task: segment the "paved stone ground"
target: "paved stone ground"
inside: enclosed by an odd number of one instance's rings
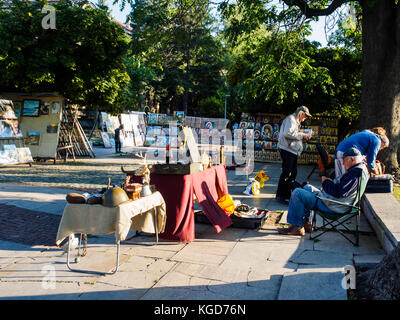
[[[120,165],[134,165],[135,160],[118,157],[99,157],[95,159],[85,159],[72,165],[58,164],[35,165],[31,168],[20,166],[13,167],[10,171],[1,169],[0,199],[0,299],[88,300],[92,299],[157,300],[287,300],[300,299],[313,300],[328,299],[347,300],[346,290],[341,287],[344,266],[360,261],[366,263],[379,260],[384,254],[374,234],[367,230],[361,236],[359,247],[354,247],[338,234],[330,232],[314,242],[305,237],[285,236],[278,234],[274,225],[264,225],[260,230],[229,228],[217,234],[211,225],[196,223],[196,240],[191,243],[161,241],[157,245],[153,236],[144,234],[136,236],[132,230],[129,239],[121,245],[120,269],[116,274],[103,276],[72,272],[67,269],[65,251],[52,245],[65,202],[65,195],[72,190],[103,187],[109,175],[113,175],[112,182],[119,183],[124,177],[120,171]],[[234,171],[228,171],[228,186],[233,198],[262,209],[287,211],[287,206],[274,201],[274,196],[280,172],[280,164],[256,163],[255,171],[262,169],[272,177],[256,198],[242,193],[247,183],[246,177],[235,175]],[[113,235],[90,237],[87,255],[79,264],[79,268],[109,272],[115,267],[115,248]],[[302,182],[311,170],[311,166],[300,166],[298,181]],[[319,175],[313,175],[311,183],[318,185]],[[39,184],[47,187],[31,186]]]
[[[65,163],[59,159],[55,165],[53,161],[41,162],[34,162],[31,168],[27,165],[20,165],[4,166],[0,167],[0,183],[19,183],[27,185],[38,185],[52,187],[70,188],[80,190],[92,191],[104,188],[107,184],[109,177],[111,180],[111,184],[119,184],[125,180],[125,175],[121,170],[121,165],[128,170],[133,170],[138,167],[139,160],[130,153],[131,148],[125,148],[126,153],[122,155],[115,154],[112,149],[94,148],[96,154],[96,158],[78,158],[76,162],[68,161]]]
[[[0,240],[7,241],[13,240],[13,242],[35,246],[39,245],[44,246],[55,246],[55,239],[57,234],[58,226],[61,220],[61,216],[38,211],[31,210],[10,205],[0,204]]]
[[[109,164],[105,165],[100,163],[78,162],[79,163],[57,164],[55,165],[51,163],[41,164],[35,164],[31,167],[19,166],[13,166],[6,168],[0,168],[0,182],[9,182],[54,187],[73,188],[85,190],[93,190],[100,189],[107,186],[108,178],[111,178],[111,184],[117,184],[123,182],[125,175],[121,170],[121,164]]]

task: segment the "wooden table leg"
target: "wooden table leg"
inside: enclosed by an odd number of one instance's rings
[[[158,242],[158,215],[157,210],[156,208],[152,209],[154,210],[154,214],[155,226],[156,242],[157,244]]]

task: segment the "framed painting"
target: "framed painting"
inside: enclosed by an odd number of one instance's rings
[[[58,114],[60,111],[60,102],[54,101],[56,102],[52,102],[52,109],[51,113],[54,114]]]
[[[9,103],[3,103],[8,100],[3,100],[2,104],[1,102],[0,105],[0,117],[4,119],[17,119],[17,116],[16,116],[12,106],[12,102],[10,100]]]
[[[107,132],[101,132],[101,135],[104,145],[105,148],[112,148],[112,145],[110,141],[109,134],[108,136]]]
[[[25,144],[28,145],[39,145],[40,139],[40,132],[36,131],[28,131],[27,133],[27,137],[25,139]]]
[[[16,117],[19,118],[20,118],[21,113],[22,105],[21,101],[13,101],[14,111]]]
[[[23,105],[23,110],[22,115],[24,116],[28,116],[35,117],[39,116],[40,104],[40,100],[24,100]]]
[[[21,130],[19,129],[18,120],[0,120],[0,138],[16,138],[23,137]]]
[[[43,102],[40,107],[40,115],[49,115],[50,109],[50,102],[46,102],[48,101],[44,102]]]
[[[58,124],[49,124],[48,126],[47,124],[46,131],[48,133],[57,133],[58,131]]]
[[[19,160],[21,162],[33,162],[33,160],[30,149],[28,147],[24,147],[22,148],[18,148],[16,149],[18,154]]]

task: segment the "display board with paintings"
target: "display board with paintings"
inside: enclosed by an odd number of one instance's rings
[[[122,124],[124,129],[120,132],[120,139],[122,147],[143,146],[145,141],[146,124],[144,114],[143,112],[133,112],[125,114],[121,114],[120,116],[113,116],[104,112],[101,112],[101,119],[102,135],[104,144],[106,147],[105,136],[106,135],[110,136],[109,137],[107,144],[114,141],[115,130]]]
[[[303,127],[307,129],[312,130],[312,138],[303,144],[304,149],[302,154],[299,158],[299,163],[315,163],[319,160],[319,155],[316,147],[317,143],[321,144],[328,152],[334,158],[335,151],[338,144],[338,118],[331,116],[324,116],[316,114],[311,118],[306,119],[303,124]]]
[[[169,126],[170,123],[175,123],[179,120],[173,115],[161,114],[162,113],[156,114],[158,113],[149,113],[147,117],[147,125],[150,126]]]
[[[244,140],[253,134],[254,138],[254,156],[256,161],[280,161],[280,155],[278,151],[278,142],[280,126],[284,118],[284,116],[280,114],[258,114],[254,115],[243,113],[239,124],[233,127],[240,130],[241,137]],[[236,139],[240,137],[235,136]]]
[[[256,161],[271,161],[269,162],[281,161],[280,154],[278,148],[278,143],[280,126],[286,116],[282,114],[251,114],[243,113],[241,117],[240,123],[234,125],[234,128],[240,129],[240,136],[245,141],[246,136],[250,136],[252,130],[254,134],[254,155]],[[308,118],[302,125],[302,130],[312,132],[312,138],[308,141],[303,143],[304,150],[298,160],[299,164],[314,164],[319,160],[319,155],[316,146],[319,142],[330,154],[334,154],[338,141],[338,132],[337,127],[339,118],[319,115],[315,115],[311,118]]]
[[[101,112],[101,120],[102,130],[105,132],[114,133],[115,129],[119,127],[120,126],[120,122],[117,116],[113,116],[104,112]]]
[[[146,139],[144,145],[147,146],[154,145],[152,146],[163,147],[169,143],[169,136],[170,134],[169,129],[170,125],[180,128],[184,126],[194,129],[196,134],[200,135],[202,129],[210,133],[216,130],[225,130],[230,120],[219,118],[213,118],[201,117],[187,116],[181,111],[175,111],[173,115],[163,114],[149,113],[148,118],[148,125],[146,133]],[[171,146],[175,146],[179,129],[178,132],[172,132]]]
[[[145,134],[144,146],[153,146],[163,148],[167,147],[169,143],[169,126],[175,127],[180,124],[184,121],[184,113],[179,111],[172,115],[157,113],[149,113],[147,117],[147,124]]]
[[[210,131],[217,130],[221,130],[226,129],[229,122],[229,120],[228,119],[218,118],[198,117],[186,116],[185,119],[185,126],[186,126],[197,129],[206,129]]]
[[[117,116],[113,116],[105,112],[101,112],[100,116],[101,132],[101,137],[105,148],[112,148],[114,144],[114,135],[115,129],[119,127],[120,126],[120,122]]]
[[[30,148],[33,159],[56,159],[58,146],[60,141],[61,129],[60,124],[63,101],[63,97],[54,93],[33,93],[31,94],[16,94],[10,96],[14,105],[18,105],[20,117],[20,127],[25,139],[25,145]]]
[[[18,121],[21,133],[14,130],[14,134],[23,141],[24,146],[28,147],[34,159],[52,159],[63,158],[66,160],[67,153],[75,158],[75,156],[92,156],[93,151],[78,121],[78,106],[67,104],[63,96],[56,93],[42,93],[8,93],[5,98],[13,103],[15,118],[7,122]],[[4,135],[11,131],[3,126],[0,129]]]
[[[166,147],[168,144],[169,138],[168,140],[169,134],[169,127],[165,127],[156,125],[157,126],[147,126],[146,133],[146,138],[144,144],[145,146],[149,146]]]
[[[18,116],[15,114],[13,104],[11,100],[0,100],[0,165],[4,165],[25,163],[29,163],[33,162],[32,156],[29,148],[25,146],[24,139],[18,120],[20,112],[20,105],[18,105]]]
[[[122,147],[133,146],[143,146],[145,138],[145,125],[144,114],[140,113],[131,113],[127,114],[121,114],[121,123],[124,127],[122,132],[120,135],[121,143]]]

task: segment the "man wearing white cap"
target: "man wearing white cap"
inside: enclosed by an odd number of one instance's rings
[[[279,133],[278,147],[281,155],[282,163],[282,172],[280,177],[276,194],[276,198],[278,201],[285,202],[290,199],[291,191],[291,183],[296,180],[297,172],[297,160],[303,150],[302,139],[307,140],[311,138],[311,136],[304,133],[300,132],[300,125],[307,117],[311,117],[309,110],[306,106],[301,106],[297,108],[296,112],[286,117],[282,123]]]

